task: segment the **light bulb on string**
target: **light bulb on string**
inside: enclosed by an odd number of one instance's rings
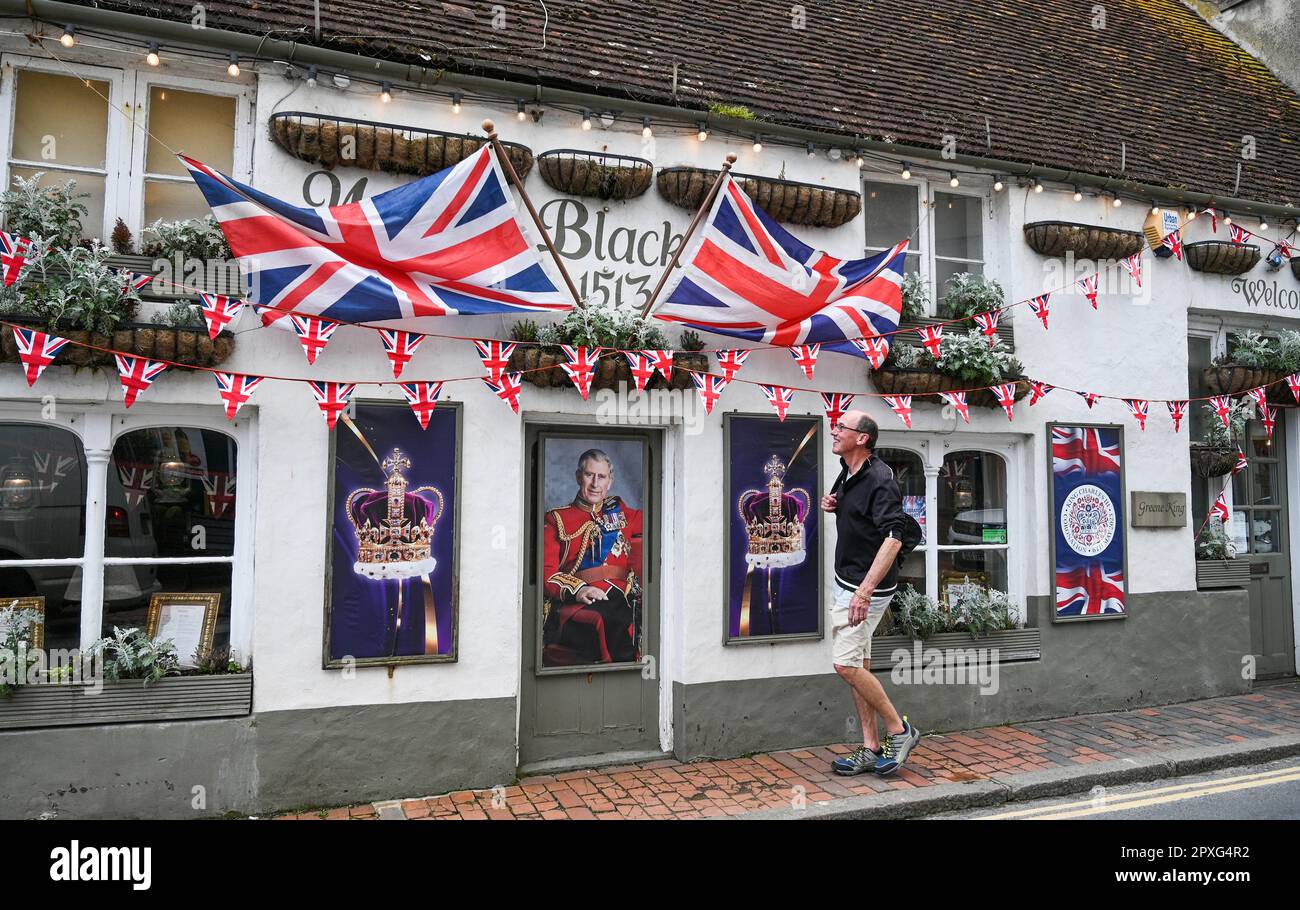
[[[1267,222],[1264,218],[1261,218],[1259,224],[1259,231],[1264,232],[1268,230],[1269,226]]]
[[[588,131],[592,129],[591,117],[591,112],[584,108],[581,113],[582,117],[581,126],[581,130]]]
[[[462,94],[458,92],[453,92],[451,95],[451,109],[454,114],[459,114],[462,109]]]
[[[752,147],[755,153],[762,153],[763,147],[760,136],[755,136]]]
[[[149,41],[147,48],[146,61],[149,66],[156,67],[160,65],[159,47],[157,41]]]
[[[651,120],[648,116],[642,118],[642,129],[641,134],[644,139],[649,139],[653,137],[653,132],[651,124]]]
[[[312,88],[316,88],[318,83],[318,70],[316,65],[311,65],[308,70],[306,78],[306,84]]]
[[[865,158],[862,151],[859,150],[855,152],[855,163],[858,168],[861,169],[865,166]]]
[[[907,162],[903,162],[903,168],[900,175],[903,180],[910,180],[912,175],[910,169]]]
[[[391,83],[386,81],[381,83],[380,100],[384,103],[390,103],[392,100]]]
[[[1225,213],[1224,221],[1225,225],[1233,225],[1233,220],[1231,214]]]
[[[1004,188],[1004,183],[1001,177],[996,177],[992,187],[995,192],[1001,192]]]
[[[960,187],[960,182],[955,172],[950,172],[950,178],[949,183],[950,187],[955,188]]]
[[[1075,203],[1083,201],[1083,194],[1080,188],[1076,186],[1074,190],[1072,198]]]
[[[809,142],[806,145],[806,150],[808,158],[815,158],[816,154],[816,149],[813,143]]]
[[[1039,180],[1034,180],[1032,188],[1034,193],[1042,193],[1044,190],[1044,186]]]
[[[75,36],[76,32],[75,27],[69,25],[65,27],[59,40],[62,46],[69,49],[75,46],[76,42]]]
[[[698,141],[703,142],[707,141],[709,134],[706,123],[702,122],[698,123],[697,137]]]
[[[1155,215],[1159,215],[1161,212],[1161,207],[1157,204],[1153,203],[1150,210],[1151,214]]]
[[[527,116],[525,102],[521,99],[516,100],[517,114],[517,121],[522,122],[526,121]]]
[[[228,75],[234,78],[239,76],[241,71],[239,64],[239,59],[237,54],[232,51],[229,55],[229,64],[227,68]]]
[[[1112,206],[1116,208],[1123,206],[1122,199],[1119,195],[1115,195],[1112,201]]]

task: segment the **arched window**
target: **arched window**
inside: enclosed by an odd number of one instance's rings
[[[982,451],[958,451],[947,454],[940,469],[937,487],[937,503],[938,597],[946,600],[952,586],[976,584],[985,589],[1007,590],[1008,578],[1007,553],[1009,546],[1007,516],[1007,468],[1002,456]]]

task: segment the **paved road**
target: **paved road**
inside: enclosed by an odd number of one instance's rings
[[[1270,763],[1231,769],[1204,774],[1111,788],[1096,788],[1090,793],[999,807],[931,816],[942,819],[1114,819],[1213,820],[1300,819],[1300,762],[1291,758]]]

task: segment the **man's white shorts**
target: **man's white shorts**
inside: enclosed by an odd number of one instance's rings
[[[830,614],[833,645],[833,665],[862,668],[869,655],[871,637],[894,596],[894,592],[873,596],[870,602],[866,619],[855,626],[849,624],[850,603],[854,593],[835,586],[836,595]]]

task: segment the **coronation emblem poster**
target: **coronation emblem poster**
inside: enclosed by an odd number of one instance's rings
[[[1123,446],[1122,427],[1111,425],[1073,425],[1049,424],[1052,503],[1053,511],[1054,621],[1068,621],[1121,618],[1126,615],[1126,528],[1123,471]]]
[[[774,417],[728,413],[724,417],[726,474],[725,491],[727,607],[724,641],[728,644],[802,638],[819,638],[822,633],[821,541],[820,480],[822,418],[790,415],[783,422]]]
[[[461,407],[456,403],[438,403],[424,431],[405,402],[356,402],[354,418],[342,417],[333,435],[324,661],[325,668],[456,660],[458,449]]]

